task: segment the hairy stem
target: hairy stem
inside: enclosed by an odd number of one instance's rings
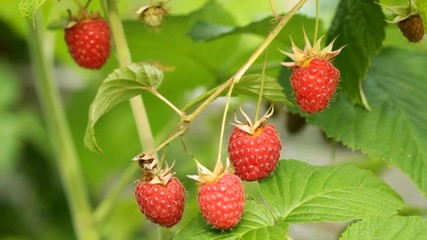
[[[92,217],[92,211],[87,190],[84,181],[75,147],[57,86],[54,81],[52,68],[53,64],[51,57],[44,48],[45,38],[44,26],[41,15],[37,14],[34,24],[35,28],[33,28],[33,23],[28,21],[29,37],[28,41],[33,70],[36,76],[36,85],[39,99],[43,108],[52,146],[55,154],[55,158],[59,169],[60,175],[70,209],[74,228],[77,239],[99,239],[98,233],[95,227]]]

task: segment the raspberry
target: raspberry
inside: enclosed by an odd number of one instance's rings
[[[290,67],[292,72],[290,81],[293,89],[296,95],[296,101],[302,111],[311,114],[316,113],[326,108],[335,92],[337,88],[340,73],[330,62],[332,58],[339,54],[342,48],[332,51],[334,40],[328,46],[323,49],[320,46],[322,38],[320,38],[312,47],[306,35],[304,33],[305,43],[304,51],[300,49],[292,42],[292,48],[294,53],[283,53],[295,62],[283,62],[282,65]]]
[[[336,91],[340,74],[339,72],[328,60],[316,57],[310,60],[307,66],[299,67],[295,67],[292,72],[291,79],[291,84],[296,95],[296,100],[302,111],[306,112],[310,114],[318,112],[326,108],[330,100]]]
[[[149,220],[164,227],[172,227],[180,221],[184,211],[185,195],[185,189],[181,182],[173,176],[166,185],[158,184],[154,184],[144,181],[139,182],[135,189],[135,196],[141,211]]]
[[[229,139],[228,151],[230,160],[235,170],[235,174],[245,181],[254,181],[259,180],[269,175],[276,167],[280,157],[281,141],[274,125],[270,124],[265,125],[263,124],[252,133],[248,133],[237,126],[233,129]]]
[[[92,69],[99,69],[105,64],[110,54],[110,29],[106,21],[96,15],[90,15],[86,12],[78,19],[70,20],[69,27],[65,28],[65,40],[67,44],[69,52],[78,65],[85,68]]]
[[[244,193],[242,184],[240,178],[229,173],[226,173],[218,178],[217,181],[202,184],[199,188],[198,201],[199,207],[203,216],[209,224],[218,229],[230,229],[237,225],[240,220],[244,207]]]
[[[412,15],[405,19],[400,21],[397,23],[403,35],[411,42],[418,42],[422,40],[424,36],[425,33],[423,23],[421,18],[419,14],[415,15]]]
[[[183,214],[185,201],[185,189],[181,182],[175,177],[171,171],[173,166],[161,169],[157,160],[150,156],[145,154],[141,154],[132,159],[137,161],[144,174],[144,177],[140,179],[135,189],[135,196],[140,210],[149,220],[164,227],[172,227],[180,221]]]

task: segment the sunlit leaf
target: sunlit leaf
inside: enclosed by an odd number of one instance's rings
[[[275,217],[290,223],[319,222],[330,222],[345,221],[364,218],[377,215],[387,215],[396,214],[398,209],[404,206],[401,198],[387,185],[380,179],[370,172],[351,166],[328,166],[324,167],[312,166],[305,163],[293,160],[281,160],[278,167],[272,175],[260,181],[260,191]]]

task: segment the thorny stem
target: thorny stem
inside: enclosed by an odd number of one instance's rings
[[[265,69],[267,58],[267,51],[265,51],[264,56],[263,66],[262,71],[262,78],[260,88],[259,97],[258,95],[258,100],[256,108],[255,116],[255,120],[254,122],[258,121],[259,114],[261,106],[263,93],[264,84],[265,76]]]

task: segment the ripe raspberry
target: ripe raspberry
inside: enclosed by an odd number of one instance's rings
[[[330,100],[336,91],[340,74],[338,70],[333,66],[329,60],[315,57],[309,61],[306,66],[298,67],[293,69],[291,77],[291,84],[296,95],[296,101],[302,111],[312,114],[320,111],[327,107]]]
[[[253,133],[242,130],[238,125],[233,129],[229,139],[228,151],[230,160],[235,170],[235,174],[245,181],[254,181],[259,180],[269,175],[276,167],[280,157],[281,141],[273,124],[261,124]]]
[[[419,14],[415,15],[412,15],[405,19],[400,21],[397,23],[403,35],[411,42],[418,42],[422,40],[424,36],[425,33],[423,23],[421,18]]]
[[[213,182],[202,184],[199,188],[198,201],[199,207],[203,216],[209,224],[218,229],[230,229],[237,225],[240,220],[244,207],[244,193],[241,181],[238,176],[226,173]]]
[[[164,227],[172,227],[180,221],[183,214],[185,201],[185,189],[181,182],[171,173],[172,165],[170,168],[160,169],[158,161],[144,153],[135,157],[134,160],[137,161],[144,173],[144,177],[140,179],[135,189],[135,196],[140,210],[149,220]]]
[[[158,184],[154,184],[144,181],[139,182],[135,189],[135,196],[141,211],[149,220],[164,227],[172,227],[180,221],[184,211],[185,193],[184,185],[176,178],[172,177],[166,185]]]
[[[69,51],[76,63],[82,67],[92,69],[98,69],[102,67],[110,55],[110,29],[107,22],[102,18],[98,17],[97,15],[86,13],[83,9],[83,13],[79,14],[79,18],[74,18],[70,16],[71,20],[66,29],[65,27],[65,39]]]
[[[326,108],[335,91],[336,91],[340,74],[338,70],[334,67],[330,61],[332,58],[339,54],[342,48],[332,51],[333,41],[325,48],[322,50],[320,46],[322,38],[319,39],[312,47],[306,35],[304,34],[306,47],[302,50],[297,47],[292,43],[292,48],[294,53],[288,53],[284,52],[284,54],[291,58],[295,62],[285,62],[281,64],[292,69],[291,80],[291,84],[296,96],[296,101],[301,110],[310,114],[318,112]]]

